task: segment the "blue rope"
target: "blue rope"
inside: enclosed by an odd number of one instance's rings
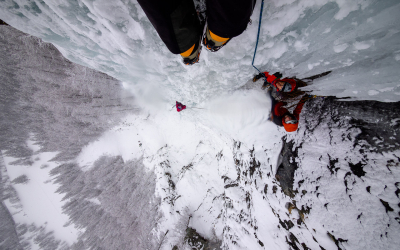
[[[252,65],[260,74],[261,72],[258,68],[254,66],[254,62],[256,54],[259,38],[260,30],[262,19],[262,14],[264,2],[264,0],[262,0],[260,13],[259,24],[257,38],[257,40],[254,53],[252,63]]]

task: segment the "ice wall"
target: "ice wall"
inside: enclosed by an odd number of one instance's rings
[[[217,53],[210,53],[204,49],[199,64],[189,67],[182,65],[180,56],[171,54],[162,42],[137,2],[132,0],[115,1],[99,0],[33,0],[28,2],[23,0],[1,0],[0,5],[0,17],[14,27],[52,43],[70,60],[106,73],[126,83],[140,93],[152,93],[153,87],[163,92],[161,99],[168,103],[177,99],[187,102],[198,103],[243,85],[256,71],[250,66],[256,40],[261,1],[258,1],[252,17],[253,22],[242,35],[232,40],[230,44]],[[259,45],[255,63],[260,70],[281,71],[286,76],[304,77],[330,70],[334,70],[330,76],[317,81],[310,88],[322,95],[350,96],[356,99],[387,101],[400,101],[399,67],[400,63],[400,17],[400,3],[396,0],[379,1],[375,0],[356,0],[352,1],[334,0],[311,1],[307,0],[265,1]]]

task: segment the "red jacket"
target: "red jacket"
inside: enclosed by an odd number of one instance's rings
[[[282,107],[286,104],[284,102],[280,102],[276,104],[274,108],[274,112],[275,116],[279,116],[280,117],[285,115],[290,112],[284,107]],[[293,114],[297,120],[299,120],[299,116],[303,107],[304,103],[305,102],[301,100],[297,105],[294,111],[293,110]]]
[[[286,104],[282,102],[277,102],[273,107],[273,111],[272,120],[275,124],[279,126],[283,126],[287,132],[293,132],[297,130],[298,126],[298,122],[294,124],[290,123],[286,123],[284,119],[285,115],[290,115],[290,112],[285,108],[282,106]],[[304,100],[301,100],[297,105],[293,113],[293,115],[299,122],[299,116],[301,111],[304,104]]]
[[[275,76],[274,75],[270,75],[269,72],[264,72],[264,74],[268,83],[272,84],[276,89],[278,92],[279,90],[276,86],[276,84],[277,80],[285,82],[290,84],[291,86],[292,87],[290,92],[291,92],[295,89],[296,85],[296,81],[293,79],[283,78],[285,79],[279,79]]]
[[[181,103],[176,101],[176,104],[177,112],[179,112],[185,109],[186,109],[186,105],[184,105]]]

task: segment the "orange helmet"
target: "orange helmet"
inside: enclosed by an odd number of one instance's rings
[[[294,123],[286,123],[283,117],[282,119],[282,123],[284,127],[287,132],[293,132],[297,130],[298,126],[298,122]]]

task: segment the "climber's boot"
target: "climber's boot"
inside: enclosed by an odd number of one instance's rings
[[[181,55],[183,59],[183,63],[186,65],[192,65],[198,62],[199,60],[202,47],[200,42],[201,38],[200,39],[197,43],[196,43],[188,50],[180,54]]]
[[[215,52],[219,50],[228,43],[231,39],[232,38],[224,38],[217,35],[211,32],[207,27],[206,31],[203,37],[203,44],[209,51],[214,52]]]

